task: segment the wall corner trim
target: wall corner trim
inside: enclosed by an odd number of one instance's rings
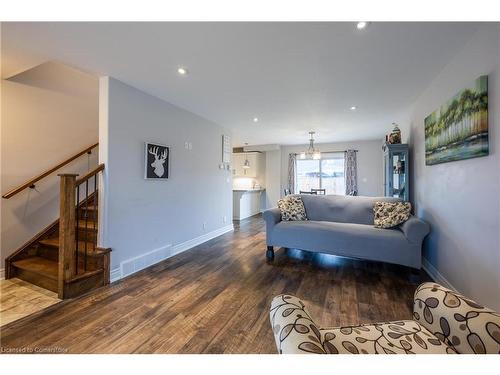
[[[121,267],[118,267],[110,271],[110,281],[111,283],[118,280],[122,278],[121,273]]]
[[[426,258],[422,258],[422,267],[431,277],[435,282],[440,284],[446,288],[450,289],[454,291],[458,290],[437,270]]]

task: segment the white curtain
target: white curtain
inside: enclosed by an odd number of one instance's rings
[[[295,176],[296,170],[296,154],[292,153],[290,154],[289,154],[288,175],[288,190],[289,188],[291,194],[295,194],[295,188],[296,182],[295,183],[296,174]]]
[[[351,195],[353,196],[358,194],[357,181],[357,165],[356,150],[346,150],[344,157],[344,171],[346,190],[346,195]]]

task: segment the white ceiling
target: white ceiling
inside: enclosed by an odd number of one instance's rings
[[[2,77],[6,78],[48,60],[57,60],[99,75],[109,75],[204,117],[232,130],[234,144],[294,144],[307,142],[309,130],[315,130],[317,143],[381,138],[390,130],[392,121],[406,123],[411,104],[480,26],[475,23],[373,23],[365,30],[357,30],[354,23],[331,23],[2,23]],[[181,77],[175,72],[179,64],[189,69],[189,76]],[[355,104],[359,109],[354,112],[348,108]],[[261,120],[257,123],[251,121],[255,116]]]

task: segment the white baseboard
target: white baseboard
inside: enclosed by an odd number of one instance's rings
[[[233,224],[223,227],[190,240],[176,245],[173,248],[172,255],[175,255],[192,248],[210,240],[226,233],[230,232],[234,230]]]
[[[113,282],[118,280],[122,278],[121,273],[121,268],[119,267],[110,271],[110,282]]]
[[[208,241],[221,235],[234,230],[233,224],[229,225],[190,240],[173,246],[170,244],[141,255],[137,257],[131,258],[121,262],[120,267],[111,270],[110,275],[110,281],[113,282],[139,271],[180,253]]]
[[[422,267],[436,283],[438,283],[446,288],[456,291],[458,290],[438,271],[427,259],[423,258],[422,259]]]
[[[5,278],[5,270],[6,269],[2,268],[0,270],[0,280],[4,280]]]

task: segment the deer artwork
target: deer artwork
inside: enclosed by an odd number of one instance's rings
[[[161,177],[163,176],[165,171],[164,168],[164,164],[166,160],[167,155],[167,151],[166,147],[165,149],[159,156],[158,153],[159,148],[157,147],[153,147],[148,149],[149,154],[153,155],[155,158],[154,162],[150,164],[154,168],[154,172],[156,176]]]

